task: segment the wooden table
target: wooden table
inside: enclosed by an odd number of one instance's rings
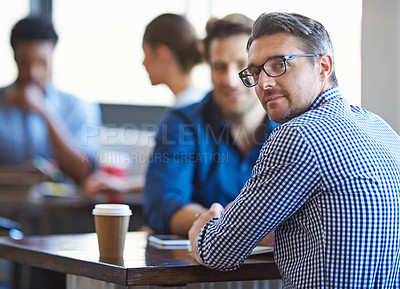
[[[9,260],[29,265],[77,276],[83,276],[93,279],[126,286],[151,285],[159,285],[180,286],[191,283],[230,281],[255,280],[280,279],[280,274],[274,262],[272,254],[257,255],[249,257],[243,266],[236,271],[226,272],[215,271],[202,266],[195,262],[190,252],[186,249],[177,249],[171,250],[159,249],[147,243],[147,233],[141,232],[129,232],[127,236],[124,256],[123,260],[99,260],[97,238],[96,233],[67,235],[30,236],[18,241],[5,237],[0,237],[0,257]]]
[[[20,222],[21,228],[25,235],[69,234],[94,232],[94,220],[91,212],[96,203],[119,202],[129,204],[133,212],[129,228],[131,231],[139,229],[144,223],[144,218],[142,212],[142,192],[123,194],[100,194],[92,198],[85,197],[79,186],[68,184],[58,184],[47,182],[32,184],[25,180],[26,183],[17,184],[13,183],[8,184],[4,184],[0,176],[0,217],[5,217]],[[64,190],[67,194],[61,194]]]

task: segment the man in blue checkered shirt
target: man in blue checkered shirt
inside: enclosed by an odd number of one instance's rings
[[[400,288],[400,137],[379,116],[358,107],[352,106],[341,95],[334,72],[333,51],[328,33],[320,23],[298,14],[278,13],[263,14],[257,19],[247,46],[250,66],[238,74],[247,87],[254,87],[261,103],[271,119],[283,125],[274,130],[262,148],[251,177],[227,211],[216,203],[194,223],[189,233],[195,258],[202,264],[214,269],[226,271],[238,268],[259,242],[271,231],[275,229],[275,259],[282,276],[284,288]]]

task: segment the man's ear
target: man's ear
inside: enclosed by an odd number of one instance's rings
[[[327,81],[332,73],[333,67],[333,60],[330,54],[324,54],[320,56],[318,60],[319,68],[319,73],[321,82],[323,82]]]

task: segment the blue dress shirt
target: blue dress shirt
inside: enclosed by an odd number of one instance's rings
[[[207,266],[220,270],[233,270],[239,267],[262,238],[275,229],[275,260],[282,275],[284,288],[400,288],[400,138],[380,117],[358,107],[352,106],[342,97],[338,88],[332,88],[318,96],[307,112],[275,129],[263,147],[250,179],[234,202],[221,217],[210,220],[200,231],[197,241],[198,254]]]
[[[224,121],[211,93],[209,93],[201,103],[170,111],[159,124],[159,130],[156,136],[156,145],[150,159],[144,192],[144,206],[146,221],[149,226],[158,233],[169,233],[169,225],[171,216],[182,207],[191,203],[197,203],[208,208],[212,203],[217,202],[226,205],[235,198],[246,181],[251,175],[251,170],[255,163],[262,145],[277,124],[270,121],[266,115],[265,132],[263,136],[249,154],[245,157],[239,150],[230,134],[228,124]]]
[[[36,156],[40,156],[47,159],[53,159],[53,153],[48,133],[48,129],[46,124],[42,118],[37,114],[29,111],[24,111],[9,104],[6,100],[2,89],[0,89],[0,165],[25,165],[30,163],[32,158]],[[101,123],[101,115],[100,108],[98,104],[89,103],[69,94],[56,90],[50,82],[46,87],[45,104],[50,112],[59,116],[66,126],[73,138],[75,142],[82,150],[86,152],[89,159],[95,160],[96,154],[100,148],[99,141],[98,143]]]

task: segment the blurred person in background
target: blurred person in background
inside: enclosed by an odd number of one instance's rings
[[[194,103],[198,102],[204,98],[205,93],[194,86],[191,75],[193,67],[202,62],[202,56],[199,50],[197,37],[194,28],[184,16],[173,14],[162,14],[150,22],[147,26],[144,33],[142,46],[144,53],[144,57],[143,64],[147,71],[152,85],[165,84],[173,93],[175,97],[174,108],[182,107]]]
[[[251,32],[253,21],[242,14],[233,14],[220,19],[211,19],[207,24],[207,36],[204,41],[205,58],[211,67],[211,77],[214,88],[200,103],[171,110],[161,122],[156,137],[156,145],[148,168],[144,193],[144,211],[147,224],[155,233],[172,233],[186,236],[190,227],[196,218],[196,214],[204,212],[213,202],[220,202],[226,205],[234,199],[242,186],[251,175],[251,170],[255,163],[262,144],[277,125],[271,122],[260,104],[254,91],[245,88],[238,77],[238,72],[247,66],[246,44]]]
[[[11,32],[10,40],[18,70],[17,79],[10,85],[0,89],[0,169],[4,171],[11,170],[32,170],[32,162],[45,168],[48,163],[53,163],[60,168],[63,173],[77,182],[81,181],[92,172],[99,147],[96,135],[101,124],[101,113],[98,105],[88,103],[72,95],[63,92],[55,88],[51,80],[53,53],[58,40],[58,36],[51,22],[38,17],[27,17],[17,22]]]
[[[197,37],[194,29],[190,22],[183,16],[175,14],[167,13],[158,16],[147,25],[143,37],[142,47],[144,54],[143,64],[147,71],[150,80],[153,85],[166,84],[175,96],[173,108],[182,107],[200,101],[206,94],[194,86],[192,79],[192,69],[198,64],[202,62],[202,56],[199,50]],[[108,174],[100,170],[86,179],[84,183],[84,190],[88,195],[93,196],[102,191],[110,191],[125,192],[139,190],[143,188],[144,184],[144,176],[131,176],[127,178],[122,178]]]
[[[70,94],[61,91],[54,87],[52,80],[52,62],[54,50],[58,40],[58,36],[51,22],[39,17],[28,17],[18,21],[12,29],[10,41],[18,71],[17,79],[8,86],[0,89],[0,172],[8,173],[35,172],[34,166],[43,171],[49,177],[61,181],[68,181],[72,180],[79,184],[95,167],[96,155],[99,149],[97,134],[101,123],[101,113],[98,105],[88,103]],[[30,268],[31,272],[29,283],[30,288],[65,288],[65,275],[60,273],[37,268]]]

